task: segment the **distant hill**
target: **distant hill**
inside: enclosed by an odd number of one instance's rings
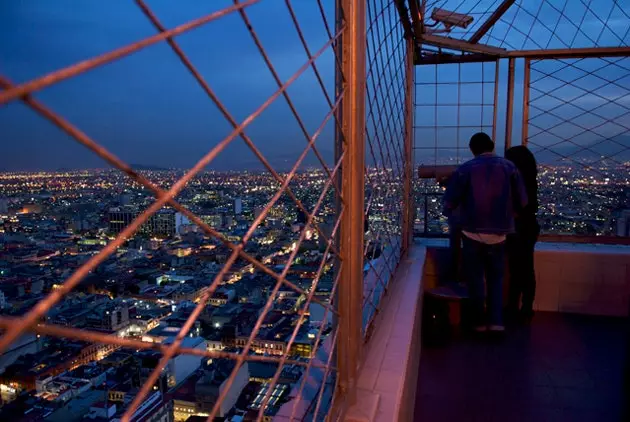
[[[141,171],[169,171],[170,169],[157,166],[146,165],[138,164],[130,164],[130,168],[131,166],[134,170]]]
[[[278,154],[271,156],[265,157],[273,168],[279,172],[284,172],[288,171],[294,166],[302,151],[292,153]],[[259,160],[255,160],[240,161],[237,168],[232,160],[223,164],[220,159],[212,163],[209,167],[218,170],[247,170],[252,171],[265,169],[264,165]],[[311,150],[307,155],[301,164],[300,169],[311,168],[320,168],[321,164],[316,155]],[[332,151],[318,148],[318,151],[321,155],[323,160],[329,167],[333,166],[334,154]]]

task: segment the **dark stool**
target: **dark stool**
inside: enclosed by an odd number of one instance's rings
[[[462,319],[462,302],[468,298],[468,292],[466,286],[458,283],[450,283],[427,290],[426,295],[433,297],[434,299],[446,302],[449,310],[449,321],[452,326],[459,327]]]
[[[456,283],[449,283],[430,289],[425,292],[423,310],[423,342],[425,346],[434,347],[438,347],[447,345],[452,337],[453,331],[459,332],[462,321],[462,310],[463,304],[468,297],[466,286]]]

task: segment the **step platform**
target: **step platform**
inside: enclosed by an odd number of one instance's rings
[[[468,290],[466,285],[462,283],[447,283],[428,290],[425,294],[436,300],[439,300],[447,302],[449,310],[449,320],[451,325],[459,327],[461,323],[462,307],[462,301],[468,298]]]
[[[462,309],[468,297],[468,291],[466,286],[461,283],[446,283],[434,288],[428,289],[425,293],[423,311],[423,341],[426,346],[446,346],[450,341],[453,331],[460,332],[462,320]]]

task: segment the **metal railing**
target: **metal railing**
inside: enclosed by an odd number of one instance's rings
[[[416,192],[414,231],[414,237],[444,237],[448,236],[449,230],[447,218],[442,213],[443,203],[442,205],[443,193],[428,193]]]
[[[571,220],[575,222],[576,218],[565,217],[560,213],[551,211],[546,204],[558,200],[565,193],[561,192],[549,193],[546,185],[540,185],[540,191],[541,204],[538,216],[539,223],[541,227],[540,241],[562,243],[621,244],[626,245],[630,243],[630,238],[621,234],[611,231],[600,233],[589,233],[575,228],[575,224],[571,222],[571,228],[567,228]],[[425,186],[416,189],[415,201],[414,237],[425,238],[446,238],[449,234],[448,218],[443,214],[443,192],[436,192]],[[615,222],[614,211],[610,207],[597,211],[614,227]],[[595,191],[586,194],[590,197],[608,198]],[[609,194],[611,200],[619,201],[620,199]],[[541,176],[548,182],[547,177]],[[546,167],[545,172],[550,170]]]

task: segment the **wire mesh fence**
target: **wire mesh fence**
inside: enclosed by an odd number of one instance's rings
[[[495,98],[498,64],[494,62],[429,65],[418,66],[416,71],[415,120],[415,140],[414,144],[416,159],[419,164],[430,165],[458,164],[472,157],[467,147],[470,137],[477,132],[486,132],[493,137],[496,118],[495,111]]]
[[[411,94],[407,85],[407,66],[408,54],[405,32],[396,2],[384,0],[367,0],[366,112],[365,221],[365,272],[363,314],[363,327],[367,335],[369,326],[378,312],[382,297],[386,292],[401,255],[403,244],[404,182],[406,163],[405,140],[408,128],[406,122],[407,96]]]
[[[330,394],[323,386],[334,385],[335,373],[334,351],[337,328],[328,322],[340,314],[333,306],[338,285],[342,254],[335,241],[344,209],[338,176],[346,152],[342,141],[333,163],[329,164],[315,142],[333,126],[338,126],[337,116],[345,91],[342,85],[333,96],[330,92],[330,67],[323,72],[316,62],[324,56],[334,57],[334,49],[347,27],[341,10],[334,17],[334,4],[316,2],[317,16],[328,35],[319,45],[310,45],[305,35],[304,20],[298,17],[292,2],[286,0],[285,5],[295,37],[303,48],[305,59],[295,72],[287,76],[280,73],[256,28],[253,16],[257,0],[239,1],[170,28],[164,24],[148,2],[138,0],[136,5],[155,29],[156,34],[30,80],[15,84],[2,75],[1,79],[0,105],[19,100],[155,196],[155,201],[137,215],[110,241],[24,314],[15,317],[1,316],[0,323],[4,332],[0,340],[0,352],[27,332],[107,345],[132,350],[153,350],[161,353],[132,399],[123,407],[120,417],[123,421],[135,420],[157,387],[170,362],[182,354],[207,358],[211,369],[227,359],[232,362],[219,394],[204,414],[211,420],[218,416],[225,416],[223,403],[247,362],[273,362],[276,368],[252,408],[260,419],[273,415],[287,401],[296,403],[289,410],[291,420],[309,416],[318,421],[325,415]],[[117,61],[159,43],[165,43],[196,82],[199,89],[216,108],[230,127],[229,133],[168,188],[160,187],[93,138],[36,98],[40,91]],[[226,251],[225,262],[210,282],[194,294],[194,305],[188,311],[175,335],[168,342],[149,342],[139,338],[49,323],[46,318],[48,313],[68,297],[82,281],[109,259],[164,207],[174,209],[200,228],[204,235]],[[230,112],[226,99],[221,97],[196,66],[177,37],[226,17],[238,18],[276,85],[275,89],[254,112],[241,119]],[[274,189],[237,241],[226,235],[175,199],[190,182],[204,176],[206,167],[221,158],[221,154],[239,137],[266,171],[265,179]],[[185,339],[194,335],[196,325],[223,286],[237,282],[248,272],[264,275],[272,282],[265,288],[267,297],[256,316],[240,335],[218,349],[189,347]],[[247,131],[264,112],[282,101],[288,108],[305,146],[288,171],[277,170]],[[267,256],[258,256],[251,246],[258,228],[267,223],[278,207],[289,208],[289,204],[302,216],[291,242]],[[305,73],[312,74],[327,106],[325,115],[312,130],[300,113],[291,89]],[[276,386],[288,366],[299,368],[300,375],[294,389],[278,398]],[[384,2],[377,17],[381,29],[398,28],[390,2]],[[306,280],[290,276],[299,261],[304,262],[307,256],[318,255],[318,264],[312,267]],[[298,407],[306,389],[312,388],[312,372],[320,372],[317,389],[307,409]],[[287,315],[290,320],[289,329],[282,332],[269,328],[270,316]],[[371,78],[381,86],[381,78],[386,78],[384,66],[396,67],[379,55],[379,67]],[[303,165],[308,155],[314,155],[319,172],[304,174]],[[309,323],[314,304],[324,312],[317,330]],[[377,176],[392,183],[395,178],[390,160],[389,168]],[[281,297],[293,294],[300,298],[287,308]],[[387,52],[400,40],[393,36],[385,37]],[[321,252],[310,254],[313,239],[318,239]],[[372,95],[384,95],[389,82]],[[284,256],[281,266],[272,266],[278,256]],[[328,343],[325,357],[315,356]],[[395,119],[396,108],[389,111],[388,120]],[[327,289],[320,289],[322,279],[328,279]],[[380,35],[372,34],[372,42],[380,42]],[[391,220],[388,227],[395,232],[396,221]],[[387,209],[387,213],[397,215],[401,212]],[[317,195],[312,194],[312,186],[317,186]]]
[[[472,158],[468,145],[471,136],[478,132],[486,132],[496,141],[497,133],[497,115],[499,62],[491,62],[421,65],[416,68],[416,89],[414,103],[414,151],[416,166],[458,165]],[[418,179],[414,172],[415,196],[415,211],[414,232],[416,236],[442,236],[448,233],[447,219],[442,214],[442,197],[445,185],[439,185],[435,179]],[[502,145],[497,142],[497,150],[502,153]]]
[[[526,88],[528,109],[524,140],[542,165],[540,179],[546,183],[542,184],[541,195],[545,200],[541,202],[540,218],[545,232],[590,235],[625,235],[617,227],[617,222],[623,222],[623,211],[628,205],[628,164],[630,160],[629,114],[628,101],[630,94],[623,81],[630,77],[627,58],[576,58],[562,59],[536,60],[526,64],[529,82]],[[589,204],[587,209],[575,205],[580,204]]]
[[[627,57],[575,57],[515,61],[515,72],[524,76],[518,79],[513,94],[506,89],[509,67],[491,63],[428,65],[419,67],[416,107],[416,155],[418,164],[439,165],[457,164],[472,157],[467,147],[467,141],[474,132],[483,131],[494,134],[497,154],[504,154],[503,131],[511,131],[512,145],[523,143],[534,153],[539,165],[539,217],[543,235],[563,235],[592,237],[625,236],[628,203],[627,174],[629,160],[627,91],[623,82],[628,79]],[[441,195],[444,190],[434,179],[417,180],[415,234],[426,236],[442,235],[448,232],[447,220],[441,213]],[[470,108],[481,109],[481,116],[472,116],[477,126],[467,129],[458,118],[465,108],[458,91],[467,89],[468,82],[458,79],[457,66],[466,68],[467,77],[474,74],[473,67],[488,68],[484,73],[489,80],[480,82],[487,90],[487,96],[481,91],[473,98],[489,98],[487,105],[482,101]],[[499,111],[507,101],[512,101],[516,118],[511,122]],[[459,98],[440,121],[439,110],[449,98]],[[439,134],[450,120],[452,133]],[[440,82],[450,88],[451,92],[444,90],[439,96]],[[442,81],[434,66],[443,72]]]
[[[487,67],[489,71],[483,72],[482,87],[487,80],[488,96],[483,91],[473,96],[483,109],[487,97],[489,109],[495,106],[492,121],[482,116],[478,130],[492,131],[499,155],[504,149],[522,142],[530,147],[540,164],[539,180],[540,216],[543,234],[600,237],[626,235],[628,201],[627,182],[627,155],[625,102],[626,92],[621,82],[627,78],[628,31],[624,24],[630,15],[627,5],[613,0],[597,3],[582,1],[573,3],[562,0],[463,2],[444,0],[419,2],[421,30],[444,42],[445,37],[469,44],[459,52],[454,42],[439,44],[430,39],[423,46],[419,69],[416,105],[416,136],[426,151],[416,151],[416,157],[429,154],[431,158],[419,159],[420,164],[448,164],[445,151],[465,126],[459,119],[460,110],[466,107],[460,93],[469,91],[467,81],[457,78],[455,69],[440,79],[440,74],[459,67]],[[431,225],[439,232],[448,228],[434,205],[434,195],[444,190],[432,180],[418,181],[417,191],[430,196],[417,198],[416,222],[418,234]],[[445,133],[441,138],[438,126],[452,124],[452,134]],[[471,54],[473,44],[483,44],[484,54]],[[426,214],[437,213],[433,222],[424,222]],[[447,108],[449,98],[458,98],[451,110]],[[608,50],[618,50],[619,57],[609,57]],[[455,153],[449,153],[456,156],[451,163],[458,164],[463,160]],[[455,24],[444,23],[450,19],[465,19]],[[463,144],[463,158],[471,158]],[[589,54],[581,55],[575,49],[588,50]],[[529,59],[530,53],[543,55]],[[584,204],[594,211],[586,213]]]

